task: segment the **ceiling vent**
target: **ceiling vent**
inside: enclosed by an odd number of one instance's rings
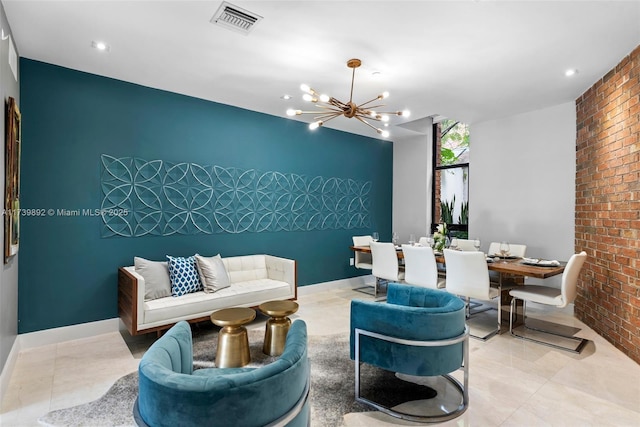
[[[210,22],[245,34],[248,34],[263,17],[249,11],[226,2],[223,2],[212,18]]]

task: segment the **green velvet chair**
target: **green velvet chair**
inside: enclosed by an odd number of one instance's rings
[[[396,283],[389,283],[386,303],[356,300],[351,301],[351,318],[350,356],[355,362],[355,392],[356,400],[395,417],[415,421],[439,422],[452,419],[463,413],[468,407],[468,344],[469,334],[465,322],[465,304],[460,298],[442,291]],[[453,409],[445,408],[442,404],[437,412],[416,415],[395,410],[360,394],[360,371],[362,363],[396,373],[424,377],[444,377],[459,394],[459,405]],[[464,372],[463,384],[449,374],[460,369]]]
[[[143,356],[139,365],[139,395],[134,407],[134,418],[139,426],[244,426],[248,427],[269,426],[281,426],[300,427],[309,425],[310,413],[308,398],[310,373],[307,352],[307,334],[305,321],[295,320],[290,328],[283,354],[273,363],[257,368],[212,368],[193,370],[193,353],[191,329],[188,323],[183,321],[175,325],[153,344]]]

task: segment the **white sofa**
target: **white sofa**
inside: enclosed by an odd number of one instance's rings
[[[255,307],[264,302],[274,300],[297,299],[297,289],[296,260],[261,254],[255,255],[221,258],[229,275],[231,286],[224,288],[212,293],[200,291],[176,297],[171,296],[145,301],[145,282],[143,277],[135,271],[135,266],[120,267],[118,273],[118,306],[119,316],[131,335],[136,335],[166,329],[181,320],[196,322],[207,320],[212,312],[223,308],[234,307]]]

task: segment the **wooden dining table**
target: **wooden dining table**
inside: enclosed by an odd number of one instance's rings
[[[563,273],[566,263],[561,263],[557,266],[539,266],[524,264],[520,258],[501,258],[497,256],[488,256],[494,260],[488,263],[488,270],[518,276],[544,279],[558,275]],[[371,253],[370,246],[350,246],[350,250],[367,253]],[[445,264],[444,254],[434,252],[437,262]],[[405,258],[400,247],[396,251],[399,259]]]
[[[508,291],[515,286],[524,285],[524,277],[530,277],[544,279],[559,275],[563,273],[567,262],[562,262],[557,266],[540,266],[525,264],[521,258],[503,258],[496,256],[489,256],[493,261],[487,263],[488,270],[498,273],[498,281],[496,284],[500,292],[500,305],[503,312],[502,317],[501,334],[508,330],[510,296]],[[355,252],[371,253],[370,246],[350,246],[350,249]],[[522,323],[521,308],[522,301],[518,301],[517,314],[514,323],[516,326]],[[436,262],[445,265],[445,259],[443,254],[435,251]],[[401,247],[396,247],[396,252],[399,259],[403,259],[404,257]]]

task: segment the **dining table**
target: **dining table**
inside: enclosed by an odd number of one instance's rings
[[[503,311],[502,318],[502,323],[500,333],[508,331],[510,297],[509,290],[516,286],[523,286],[525,277],[529,277],[541,279],[546,279],[563,273],[567,262],[561,262],[557,265],[533,265],[526,263],[524,259],[515,257],[502,257],[497,254],[487,254],[487,264],[488,270],[497,273],[497,280],[494,285],[500,290],[500,306]],[[522,302],[518,300],[514,322],[514,327],[522,323]],[[355,252],[371,253],[370,246],[350,246],[350,249]],[[446,270],[446,265],[444,255],[440,252],[434,251],[436,262],[442,265]],[[401,246],[396,246],[396,254],[401,261],[404,257]]]
[[[526,264],[521,258],[505,257],[495,254],[488,254],[487,257],[492,260],[488,264],[488,270],[500,273],[518,276],[544,279],[558,275],[563,273],[567,262],[561,262],[556,266],[546,266]],[[367,253],[371,253],[370,246],[350,246],[350,250]],[[437,263],[445,264],[444,254],[434,251]],[[399,259],[405,258],[399,245],[396,250]]]

